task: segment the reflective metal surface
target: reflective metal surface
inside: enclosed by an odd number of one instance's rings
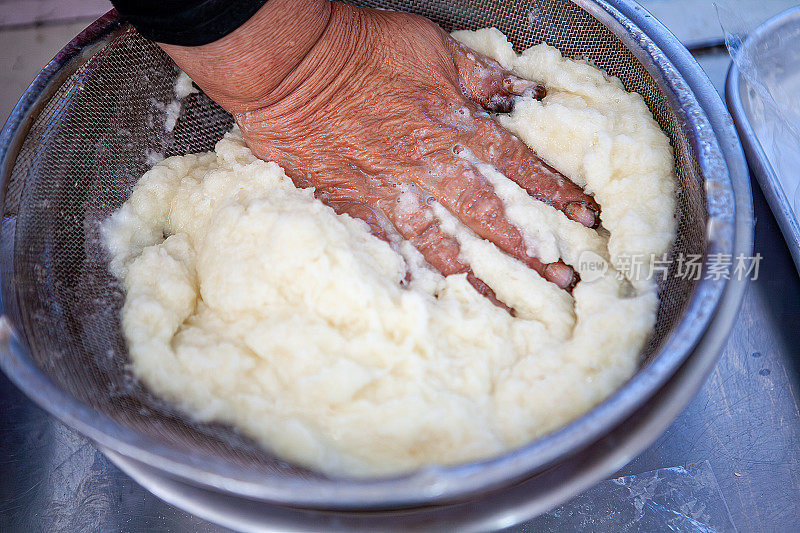
[[[800,531],[800,510],[797,495],[800,490],[800,417],[797,400],[800,396],[800,334],[796,327],[800,311],[800,283],[776,225],[759,191],[754,192],[757,223],[755,251],[764,255],[760,278],[751,284],[722,357],[703,389],[660,439],[616,475],[622,476],[660,469],[708,464],[733,522],[740,531]],[[44,530],[51,531],[101,530],[106,531],[225,531],[168,505],[146,492],[120,471],[85,440],[45,415],[0,375],[0,487],[0,531]],[[558,514],[551,513],[508,529],[512,531],[608,530],[600,526],[587,527],[581,516],[586,510],[579,501],[564,505]],[[657,524],[648,530],[667,529]],[[264,530],[275,524],[263,523]]]

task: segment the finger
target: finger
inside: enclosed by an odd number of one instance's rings
[[[529,95],[540,101],[546,94],[546,90],[541,84],[518,77],[505,69],[496,61],[481,54],[467,47],[448,36],[451,53],[460,78],[462,91],[465,96],[488,111],[498,113],[506,113],[512,111],[516,96]]]
[[[571,267],[561,262],[546,264],[530,253],[522,235],[517,227],[507,218],[502,201],[495,193],[493,187],[473,164],[463,159],[442,154],[434,154],[425,161],[431,167],[417,177],[417,183],[435,197],[443,206],[480,237],[491,242],[504,252],[516,258],[537,272],[546,279],[565,289],[571,289],[578,281],[577,275]]]
[[[386,225],[381,223],[379,216],[372,207],[364,203],[350,198],[347,194],[332,188],[320,188],[315,190],[315,197],[330,207],[339,215],[347,215],[365,222],[369,227],[371,234],[386,242],[396,249],[396,243],[393,242],[386,230]],[[400,284],[407,285],[411,280],[411,273],[409,269]]]
[[[380,223],[376,214],[373,209],[363,203],[347,199],[323,199],[323,202],[334,210],[338,215],[346,214],[352,217],[366,222],[370,229],[371,234],[388,243],[392,243],[385,230]]]
[[[415,209],[411,209],[394,199],[389,198],[380,202],[382,210],[404,239],[411,243],[423,256],[427,262],[444,276],[455,275],[465,273],[468,281],[479,293],[488,299],[495,305],[505,309],[514,315],[514,311],[498,299],[495,293],[487,284],[477,277],[469,266],[460,259],[460,245],[456,239],[442,230],[430,206],[425,205],[420,197]]]
[[[597,228],[600,223],[600,207],[593,198],[585,193],[583,189],[543,161],[524,143],[506,130],[490,117],[475,117],[479,128],[465,137],[464,144],[477,159],[492,164],[503,174],[521,186],[533,197],[552,206],[561,211],[569,218],[591,228]]]
[[[487,299],[496,306],[506,310],[514,317],[516,316],[516,311],[512,308],[508,306],[497,298],[496,294],[484,281],[477,277],[470,268],[466,272],[468,282],[477,290],[477,292]]]
[[[409,231],[405,235],[400,235],[410,241],[423,255],[428,263],[446,276],[454,274],[466,273],[468,281],[479,293],[488,299],[494,304],[507,310],[513,314],[513,310],[498,300],[493,290],[475,275],[469,267],[461,262],[459,258],[460,248],[457,242],[450,236],[443,233],[416,227],[410,221],[396,222]],[[317,192],[316,196],[338,214],[345,214],[363,221],[367,223],[373,235],[391,244],[389,236],[381,223],[374,209],[363,203],[330,191],[323,193]],[[403,281],[407,284],[412,279],[409,271]],[[415,229],[420,230],[421,236],[414,233]],[[415,224],[420,224],[418,218]]]

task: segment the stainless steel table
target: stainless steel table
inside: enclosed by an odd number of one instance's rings
[[[553,512],[513,529],[518,531],[613,530],[653,531],[680,524],[681,531],[800,531],[800,307],[800,280],[779,230],[759,190],[754,183],[756,226],[755,251],[763,256],[759,278],[750,285],[734,329],[718,365],[697,397],[659,440],[617,474],[625,479],[607,483]],[[207,532],[225,530],[172,507],[146,492],[101,455],[88,441],[45,414],[0,374],[0,531],[72,532],[77,531],[128,532],[140,531]],[[631,519],[624,509],[642,513],[648,491],[666,487],[676,495],[693,497],[649,521]],[[698,56],[719,88],[726,63],[724,53],[718,50]],[[693,519],[692,509],[717,517],[711,526]],[[613,488],[624,487],[630,490],[620,497]],[[669,485],[670,476],[677,476],[678,485]],[[690,489],[703,489],[702,498]]]

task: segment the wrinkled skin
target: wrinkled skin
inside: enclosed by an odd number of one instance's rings
[[[546,96],[543,86],[515,77],[494,61],[461,45],[428,19],[409,14],[362,9],[332,2],[326,26],[294,70],[268,90],[253,91],[260,99],[256,104],[214,92],[213,80],[209,81],[211,96],[233,113],[249,147],[259,158],[278,162],[298,187],[314,187],[318,198],[337,211],[365,220],[375,235],[390,242],[392,232],[413,243],[431,265],[446,275],[464,273],[477,290],[497,303],[492,292],[459,256],[459,243],[441,229],[430,204],[438,202],[474,231],[562,288],[571,289],[578,280],[572,268],[561,262],[546,264],[529,255],[521,233],[506,217],[503,203],[466,155],[490,163],[536,198],[564,212],[570,218],[592,228],[599,224],[599,206],[577,186],[539,159],[525,144],[503,129],[489,113],[510,112],[516,95]],[[191,62],[165,47],[193,78]],[[250,77],[247,83],[258,86],[258,78]]]

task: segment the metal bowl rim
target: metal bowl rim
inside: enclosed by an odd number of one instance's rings
[[[247,497],[293,506],[338,509],[396,508],[459,500],[527,478],[596,440],[644,403],[685,361],[711,321],[728,280],[699,280],[684,317],[654,359],[609,398],[568,425],[525,446],[487,460],[449,467],[431,466],[403,476],[370,480],[344,479],[291,480],[283,478],[265,478],[211,457],[192,457],[123,426],[70,397],[39,370],[7,317],[2,320],[0,365],[16,385],[47,411],[103,446],[194,484]],[[638,56],[668,97],[683,104],[675,108],[691,134],[706,183],[709,229],[707,253],[733,253],[735,232],[733,195],[731,180],[714,131],[702,107],[672,62],[694,62],[690,55],[665,28],[631,0],[573,0],[602,22]],[[58,72],[77,57],[84,48],[107,39],[120,26],[113,11],[98,20],[63,49],[37,77],[14,110],[0,135],[0,166],[5,189],[15,155],[10,149],[15,140],[28,133],[24,129],[29,110],[40,99]],[[639,26],[658,33],[661,41],[672,45],[673,56],[666,55]]]

